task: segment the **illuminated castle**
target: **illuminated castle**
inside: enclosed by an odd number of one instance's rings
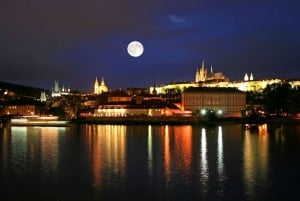
[[[101,79],[101,83],[99,84],[97,76],[94,84],[94,94],[102,94],[104,92],[108,92],[108,88],[105,83],[104,80],[104,78]]]
[[[249,91],[260,92],[269,85],[276,83],[281,83],[285,82],[289,83],[293,87],[300,86],[300,79],[281,79],[277,78],[261,79],[255,79],[251,71],[250,75],[247,73],[244,74],[243,80],[231,81],[220,72],[216,73],[213,72],[212,65],[209,73],[206,67],[204,61],[203,61],[200,69],[197,68],[195,76],[195,82],[173,82],[169,84],[162,85],[156,86],[150,86],[149,90],[151,94],[154,88],[158,94],[163,94],[172,89],[183,91],[187,88],[192,87],[227,87],[236,88],[241,91]]]

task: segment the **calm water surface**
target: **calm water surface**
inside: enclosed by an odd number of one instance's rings
[[[214,127],[196,126],[153,126],[141,125],[137,126],[113,125],[86,125],[66,127],[13,127],[5,126],[1,128],[0,137],[0,200],[129,200],[250,200],[299,200],[300,190],[300,125],[262,125],[256,130],[246,130],[239,124],[234,125],[222,125]]]

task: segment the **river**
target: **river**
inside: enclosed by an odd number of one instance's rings
[[[62,127],[6,126],[1,127],[0,138],[0,200],[51,200],[55,201],[68,200],[174,200],[182,201],[209,200],[299,200],[300,186],[300,124],[262,124],[257,129],[247,130],[240,124],[232,124],[212,126],[187,125],[85,125]]]

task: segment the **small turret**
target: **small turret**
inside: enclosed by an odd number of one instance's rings
[[[244,77],[244,81],[249,81],[249,78],[247,73],[245,73]]]
[[[252,72],[251,72],[250,76],[250,80],[254,80],[254,78]]]

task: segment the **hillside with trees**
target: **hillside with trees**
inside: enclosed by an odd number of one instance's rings
[[[10,94],[14,96],[21,96],[31,98],[39,98],[41,94],[41,91],[46,91],[44,92],[49,93],[49,90],[28,86],[16,84],[11,83],[3,82],[0,81],[0,92],[1,96],[5,94]]]

